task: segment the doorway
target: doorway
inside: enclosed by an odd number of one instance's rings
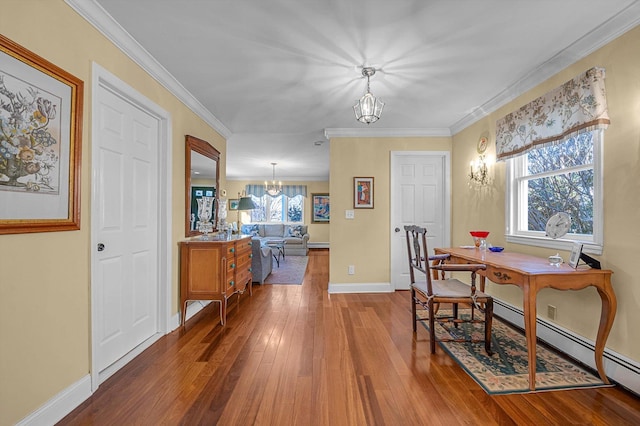
[[[409,289],[410,281],[407,259],[404,226],[413,224],[427,228],[428,247],[432,255],[434,247],[448,247],[450,243],[450,153],[437,151],[392,151],[390,172],[391,202],[390,226],[391,232],[390,256],[391,286],[397,290]]]
[[[171,282],[171,174],[162,172],[171,170],[170,129],[170,117],[168,113],[94,62],[93,67],[92,102],[91,254],[92,390],[158,339],[169,331]]]

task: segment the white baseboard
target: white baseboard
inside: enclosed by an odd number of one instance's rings
[[[329,283],[328,288],[328,294],[351,293],[390,293],[395,291],[395,290],[390,283],[356,283],[358,284],[350,283]]]
[[[329,242],[308,242],[307,245],[308,248],[329,248]]]
[[[34,412],[17,423],[17,426],[48,426],[53,425],[63,418],[91,396],[91,376],[87,375],[52,398]],[[595,343],[557,325],[538,317],[537,322],[537,337],[573,358],[595,370]],[[610,379],[634,393],[640,395],[640,364],[617,353],[605,348],[603,357],[606,374]],[[387,293],[395,291],[389,283],[329,283],[329,294],[350,293]],[[494,299],[494,313],[519,327],[524,328],[524,316],[522,310],[504,302]],[[191,302],[187,309],[187,320],[204,308],[209,302],[205,301]],[[171,319],[173,330],[179,327],[180,317],[179,313]]]
[[[78,381],[56,395],[35,411],[17,423],[17,426],[47,426],[54,425],[77,407],[88,398],[91,396],[91,375],[86,375]]]
[[[187,321],[203,309],[209,304],[213,302],[209,301],[206,301],[196,301],[190,302],[187,306],[187,311],[185,321]],[[169,332],[174,330],[180,327],[181,312],[179,312],[171,318],[170,323],[171,330]]]
[[[59,421],[71,412],[92,395],[91,384],[91,376],[87,375],[52,398],[39,408],[23,419],[16,425],[21,426],[48,426],[53,425]],[[210,301],[198,301],[192,302],[188,305],[186,319],[188,320],[210,303]],[[161,336],[156,335],[147,342],[134,350],[121,361],[125,364],[132,359],[145,349],[146,349]],[[170,332],[176,329],[180,326],[180,313],[176,314],[170,320]],[[100,375],[100,383],[105,380],[123,365],[113,366],[113,369],[108,369]]]
[[[595,370],[595,342],[587,339],[542,318],[538,317],[536,322],[537,337],[543,341],[574,359]],[[640,395],[640,364],[613,351],[605,348],[603,358],[605,373],[610,379],[634,393]],[[502,301],[494,299],[494,313],[499,316],[519,327],[524,328],[524,314],[522,310]]]

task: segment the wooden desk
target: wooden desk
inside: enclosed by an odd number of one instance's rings
[[[482,252],[478,249],[454,248],[435,248],[435,254],[447,254],[451,256],[447,262],[454,263],[481,263],[487,265],[487,270],[477,272],[481,275],[480,288],[483,292],[486,278],[498,284],[512,284],[522,287],[525,330],[528,350],[529,386],[531,390],[535,390],[536,342],[536,299],[538,291],[546,287],[561,290],[578,290],[591,286],[596,287],[602,302],[601,313],[595,348],[595,361],[599,375],[603,382],[609,383],[605,373],[602,358],[606,341],[615,318],[617,303],[610,279],[612,271],[593,269],[586,266],[579,266],[576,270],[565,264],[557,266],[550,265],[547,259],[524,254],[508,252],[495,253],[490,251]]]

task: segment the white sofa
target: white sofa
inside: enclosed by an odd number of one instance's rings
[[[270,240],[285,240],[284,248],[285,252],[285,256],[293,255],[294,256],[306,256],[308,253],[308,243],[309,237],[307,225],[291,224],[272,223],[268,224],[243,224],[241,227],[241,233],[247,235],[251,235],[254,240],[260,240],[261,244],[263,245]]]

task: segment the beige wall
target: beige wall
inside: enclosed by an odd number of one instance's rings
[[[640,59],[636,51],[640,41],[640,26],[561,72],[544,83],[455,135],[451,140],[434,140],[355,138],[335,138],[331,140],[331,183],[332,205],[330,283],[386,283],[390,282],[389,249],[389,150],[447,150],[451,145],[452,157],[452,246],[470,244],[469,230],[481,228],[491,231],[489,240],[491,244],[505,246],[506,250],[523,252],[546,257],[553,253],[546,249],[505,243],[505,163],[492,165],[494,183],[481,191],[469,188],[467,175],[470,161],[477,157],[476,144],[482,132],[489,131],[492,139],[487,154],[495,158],[495,122],[499,118],[594,66],[606,67],[606,86],[611,124],[605,133],[604,152],[604,219],[605,243],[603,255],[599,257],[603,267],[613,270],[613,284],[618,300],[617,316],[606,347],[640,363],[640,340],[635,325],[640,324],[640,277],[635,269],[635,263],[640,255],[640,222],[636,219],[640,206]],[[556,324],[595,341],[600,312],[600,298],[594,289],[573,292],[544,289],[538,295],[538,312],[543,317],[546,313],[546,305],[551,304],[557,307]],[[375,176],[375,210],[356,210],[356,220],[345,220],[343,210],[352,208],[352,180],[353,176]],[[489,285],[489,291],[498,298],[516,306],[522,307],[522,291],[516,286]],[[357,275],[347,275],[348,264],[356,265]],[[561,252],[566,260],[569,253]]]
[[[307,196],[304,202],[304,215],[303,222],[308,225],[308,230],[310,238],[308,242],[315,243],[329,243],[329,234],[330,224],[317,224],[311,222],[311,195],[315,193],[329,193],[329,182],[325,181],[287,181],[282,184],[295,185],[307,185]],[[243,181],[229,180],[226,184],[227,195],[228,199],[238,198],[238,193],[242,193],[248,184],[257,185],[262,185],[265,181]],[[227,221],[232,222],[237,221],[237,212],[230,212]],[[247,224],[251,218],[246,214],[240,217],[240,221]],[[331,212],[333,212],[333,201],[331,201]]]
[[[82,225],[79,231],[9,235],[0,235],[0,425],[14,424],[89,373],[90,359],[90,234],[91,142],[90,138],[91,62],[95,61],[170,113],[172,121],[173,190],[172,239],[174,243],[184,238],[184,134],[190,134],[208,141],[221,152],[221,186],[231,195],[248,182],[225,182],[226,141],[125,56],[61,0],[3,0],[0,21],[2,34],[85,81],[84,115],[82,149],[81,200]],[[607,346],[636,361],[640,361],[640,341],[634,328],[640,321],[640,279],[633,266],[639,254],[640,222],[634,220],[640,205],[640,87],[638,46],[640,42],[640,29],[635,29],[488,117],[451,138],[360,138],[331,140],[331,183],[307,183],[310,192],[331,192],[332,225],[311,225],[308,209],[304,220],[309,223],[312,241],[331,241],[331,282],[349,283],[356,278],[362,283],[389,282],[389,152],[393,150],[452,150],[453,204],[453,244],[468,244],[468,229],[482,225],[491,231],[491,243],[504,245],[504,164],[494,167],[496,179],[488,194],[471,191],[466,186],[466,171],[480,133],[487,129],[494,135],[495,119],[596,64],[606,68],[611,125],[605,136],[605,250],[600,258],[604,267],[614,270],[613,282],[619,301],[617,317]],[[595,334],[599,302],[595,291],[567,292],[544,290],[539,298],[541,307],[551,302],[558,307],[558,324],[592,339]],[[375,210],[356,210],[356,220],[346,224],[344,210],[352,208],[352,180],[354,176],[375,176]],[[172,312],[178,311],[177,244],[172,244]],[[522,295],[516,287],[490,288],[502,299],[517,305]],[[507,246],[507,250],[516,250],[545,256],[548,251],[520,246]],[[356,264],[357,276],[346,275],[347,264]]]
[[[173,185],[172,238],[174,243],[184,238],[184,135],[190,134],[211,142],[225,158],[226,141],[101,35],[62,1],[4,0],[0,17],[0,31],[5,36],[69,72],[84,81],[85,86],[82,146],[81,199],[81,229],[77,231],[9,235],[0,235],[0,425],[15,424],[56,395],[90,373],[90,273],[91,103],[91,62],[95,61],[171,114],[172,126]],[[178,285],[177,244],[173,244],[172,309],[174,315],[178,310]],[[223,159],[220,176],[224,178],[226,168]]]
[[[545,257],[556,253],[549,249],[506,243],[504,238],[505,220],[505,162],[494,165],[495,181],[486,193],[470,190],[464,177],[470,161],[476,156],[475,147],[481,132],[489,130],[492,136],[491,153],[495,158],[495,123],[499,118],[594,66],[606,68],[606,89],[611,123],[604,136],[604,248],[602,256],[598,256],[603,268],[613,270],[612,282],[618,301],[617,316],[607,343],[607,347],[636,361],[640,361],[640,341],[636,325],[640,323],[640,277],[634,268],[640,254],[640,221],[636,220],[640,206],[640,56],[636,53],[640,42],[640,26],[559,73],[534,89],[519,97],[486,118],[455,135],[453,145],[453,245],[469,243],[468,230],[481,226],[491,232],[489,240],[493,245],[503,245],[508,250],[528,253]],[[594,341],[599,321],[600,299],[595,289],[573,292],[546,289],[540,292],[538,299],[538,314],[545,317],[549,303],[557,307],[557,324]],[[499,298],[517,306],[522,306],[522,292],[514,286],[491,285],[489,291]],[[566,260],[569,253],[560,252]]]
[[[331,207],[330,252],[330,283],[353,284],[390,283],[390,226],[389,190],[390,174],[390,151],[451,151],[451,138],[333,138],[330,144],[330,161],[331,165],[330,178]],[[353,177],[374,177],[374,209],[355,209],[355,220],[345,220],[345,210],[353,210]],[[348,275],[348,265],[355,265],[356,275]]]

